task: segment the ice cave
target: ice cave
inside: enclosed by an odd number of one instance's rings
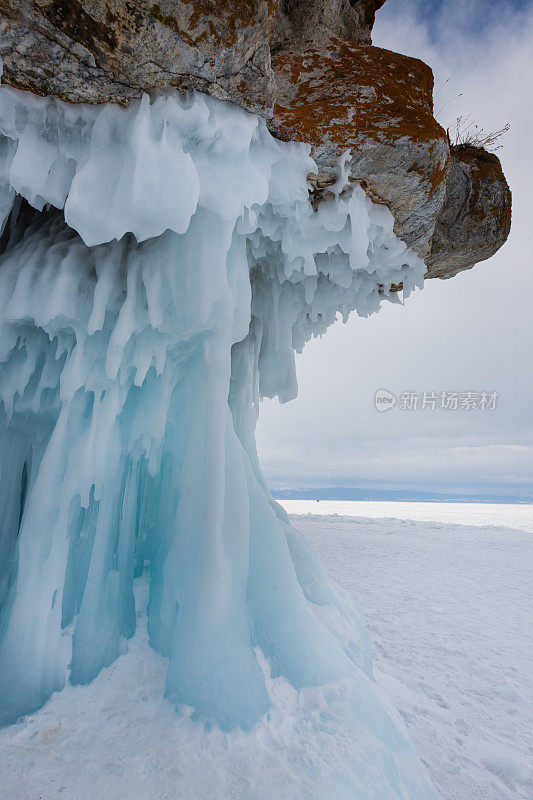
[[[404,298],[424,281],[425,264],[393,233],[393,215],[345,178],[349,152],[339,160],[337,180],[319,206],[313,203],[307,176],[315,170],[308,145],[276,141],[258,116],[200,93],[159,92],[128,106],[71,104],[2,86],[0,90],[1,239],[0,274],[0,720],[4,726],[39,708],[66,684],[87,684],[126,651],[136,628],[135,582],[149,575],[148,626],[150,646],[169,660],[165,694],[178,710],[188,707],[196,724],[249,735],[271,713],[271,681],[281,681],[321,702],[306,719],[306,736],[353,738],[348,767],[330,762],[329,798],[423,800],[436,796],[398,715],[374,683],[365,621],[354,603],[333,586],[309,546],[268,492],[256,455],[254,432],[261,396],[288,401],[296,395],[295,353],[339,318],[375,313],[384,301],[400,302],[389,286],[402,284]]]

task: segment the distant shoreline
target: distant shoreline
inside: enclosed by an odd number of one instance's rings
[[[423,491],[363,489],[343,487],[319,488],[271,489],[272,498],[278,500],[337,501],[355,501],[378,502],[382,501],[397,502],[424,502],[457,503],[510,504],[533,504],[533,496],[514,494],[505,495],[499,494],[455,493],[443,493]]]

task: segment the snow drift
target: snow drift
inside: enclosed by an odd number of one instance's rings
[[[126,650],[136,626],[134,579],[149,573],[148,630],[150,645],[168,659],[167,694],[179,708],[193,707],[193,718],[226,730],[254,728],[270,711],[272,680],[283,679],[296,688],[349,685],[342,711],[321,712],[313,721],[315,731],[341,741],[347,730],[346,714],[358,723],[357,764],[348,782],[338,764],[326,779],[328,798],[426,798],[434,796],[403,726],[372,683],[369,642],[360,612],[331,585],[312,551],[268,493],[258,465],[253,435],[260,396],[296,396],[294,354],[341,315],[374,313],[393,284],[403,283],[404,295],[421,283],[425,267],[393,233],[393,218],[385,207],[373,205],[359,186],[346,187],[343,158],[333,192],[315,208],[310,201],[306,175],[315,169],[306,146],[275,141],[259,118],[200,94],[146,96],[129,107],[70,105],[4,87],[0,88],[0,206],[4,219],[0,261],[0,719],[5,725],[36,709],[65,684],[87,684]]]

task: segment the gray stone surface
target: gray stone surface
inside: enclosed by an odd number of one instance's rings
[[[145,91],[173,87],[183,91],[195,89],[238,104],[249,110],[266,115],[272,111],[273,93],[270,68],[269,38],[278,0],[160,0],[156,3],[142,0],[0,0],[0,54],[4,63],[4,81],[16,87],[44,95],[53,95],[70,102],[112,102],[125,103]]]
[[[426,261],[428,268],[427,277],[449,278],[481,261],[488,259],[504,244],[510,231],[511,219],[511,193],[497,156],[482,149],[465,145],[452,148],[450,165],[447,175],[444,203],[438,215],[431,245],[431,251]]]
[[[327,41],[332,35],[358,42],[369,44],[376,11],[384,4],[385,0],[280,0],[271,42],[272,53],[281,48],[293,47],[299,42],[310,40],[317,44]]]

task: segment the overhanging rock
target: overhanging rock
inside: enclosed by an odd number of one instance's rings
[[[123,3],[113,0],[1,0],[0,5],[0,54],[4,63],[3,82],[19,88],[77,103],[116,102],[125,105],[145,92],[175,88],[181,91],[199,90],[267,118],[271,132],[282,139],[310,143],[318,169],[310,187],[316,200],[325,194],[337,175],[338,156],[349,154],[349,180],[359,182],[374,202],[387,204],[395,219],[395,232],[428,264],[427,277],[449,277],[494,254],[510,234],[511,194],[497,157],[475,147],[450,148],[446,134],[433,117],[431,69],[420,61],[370,45],[375,12],[385,0],[219,0],[160,0],[156,3],[139,0]]]

